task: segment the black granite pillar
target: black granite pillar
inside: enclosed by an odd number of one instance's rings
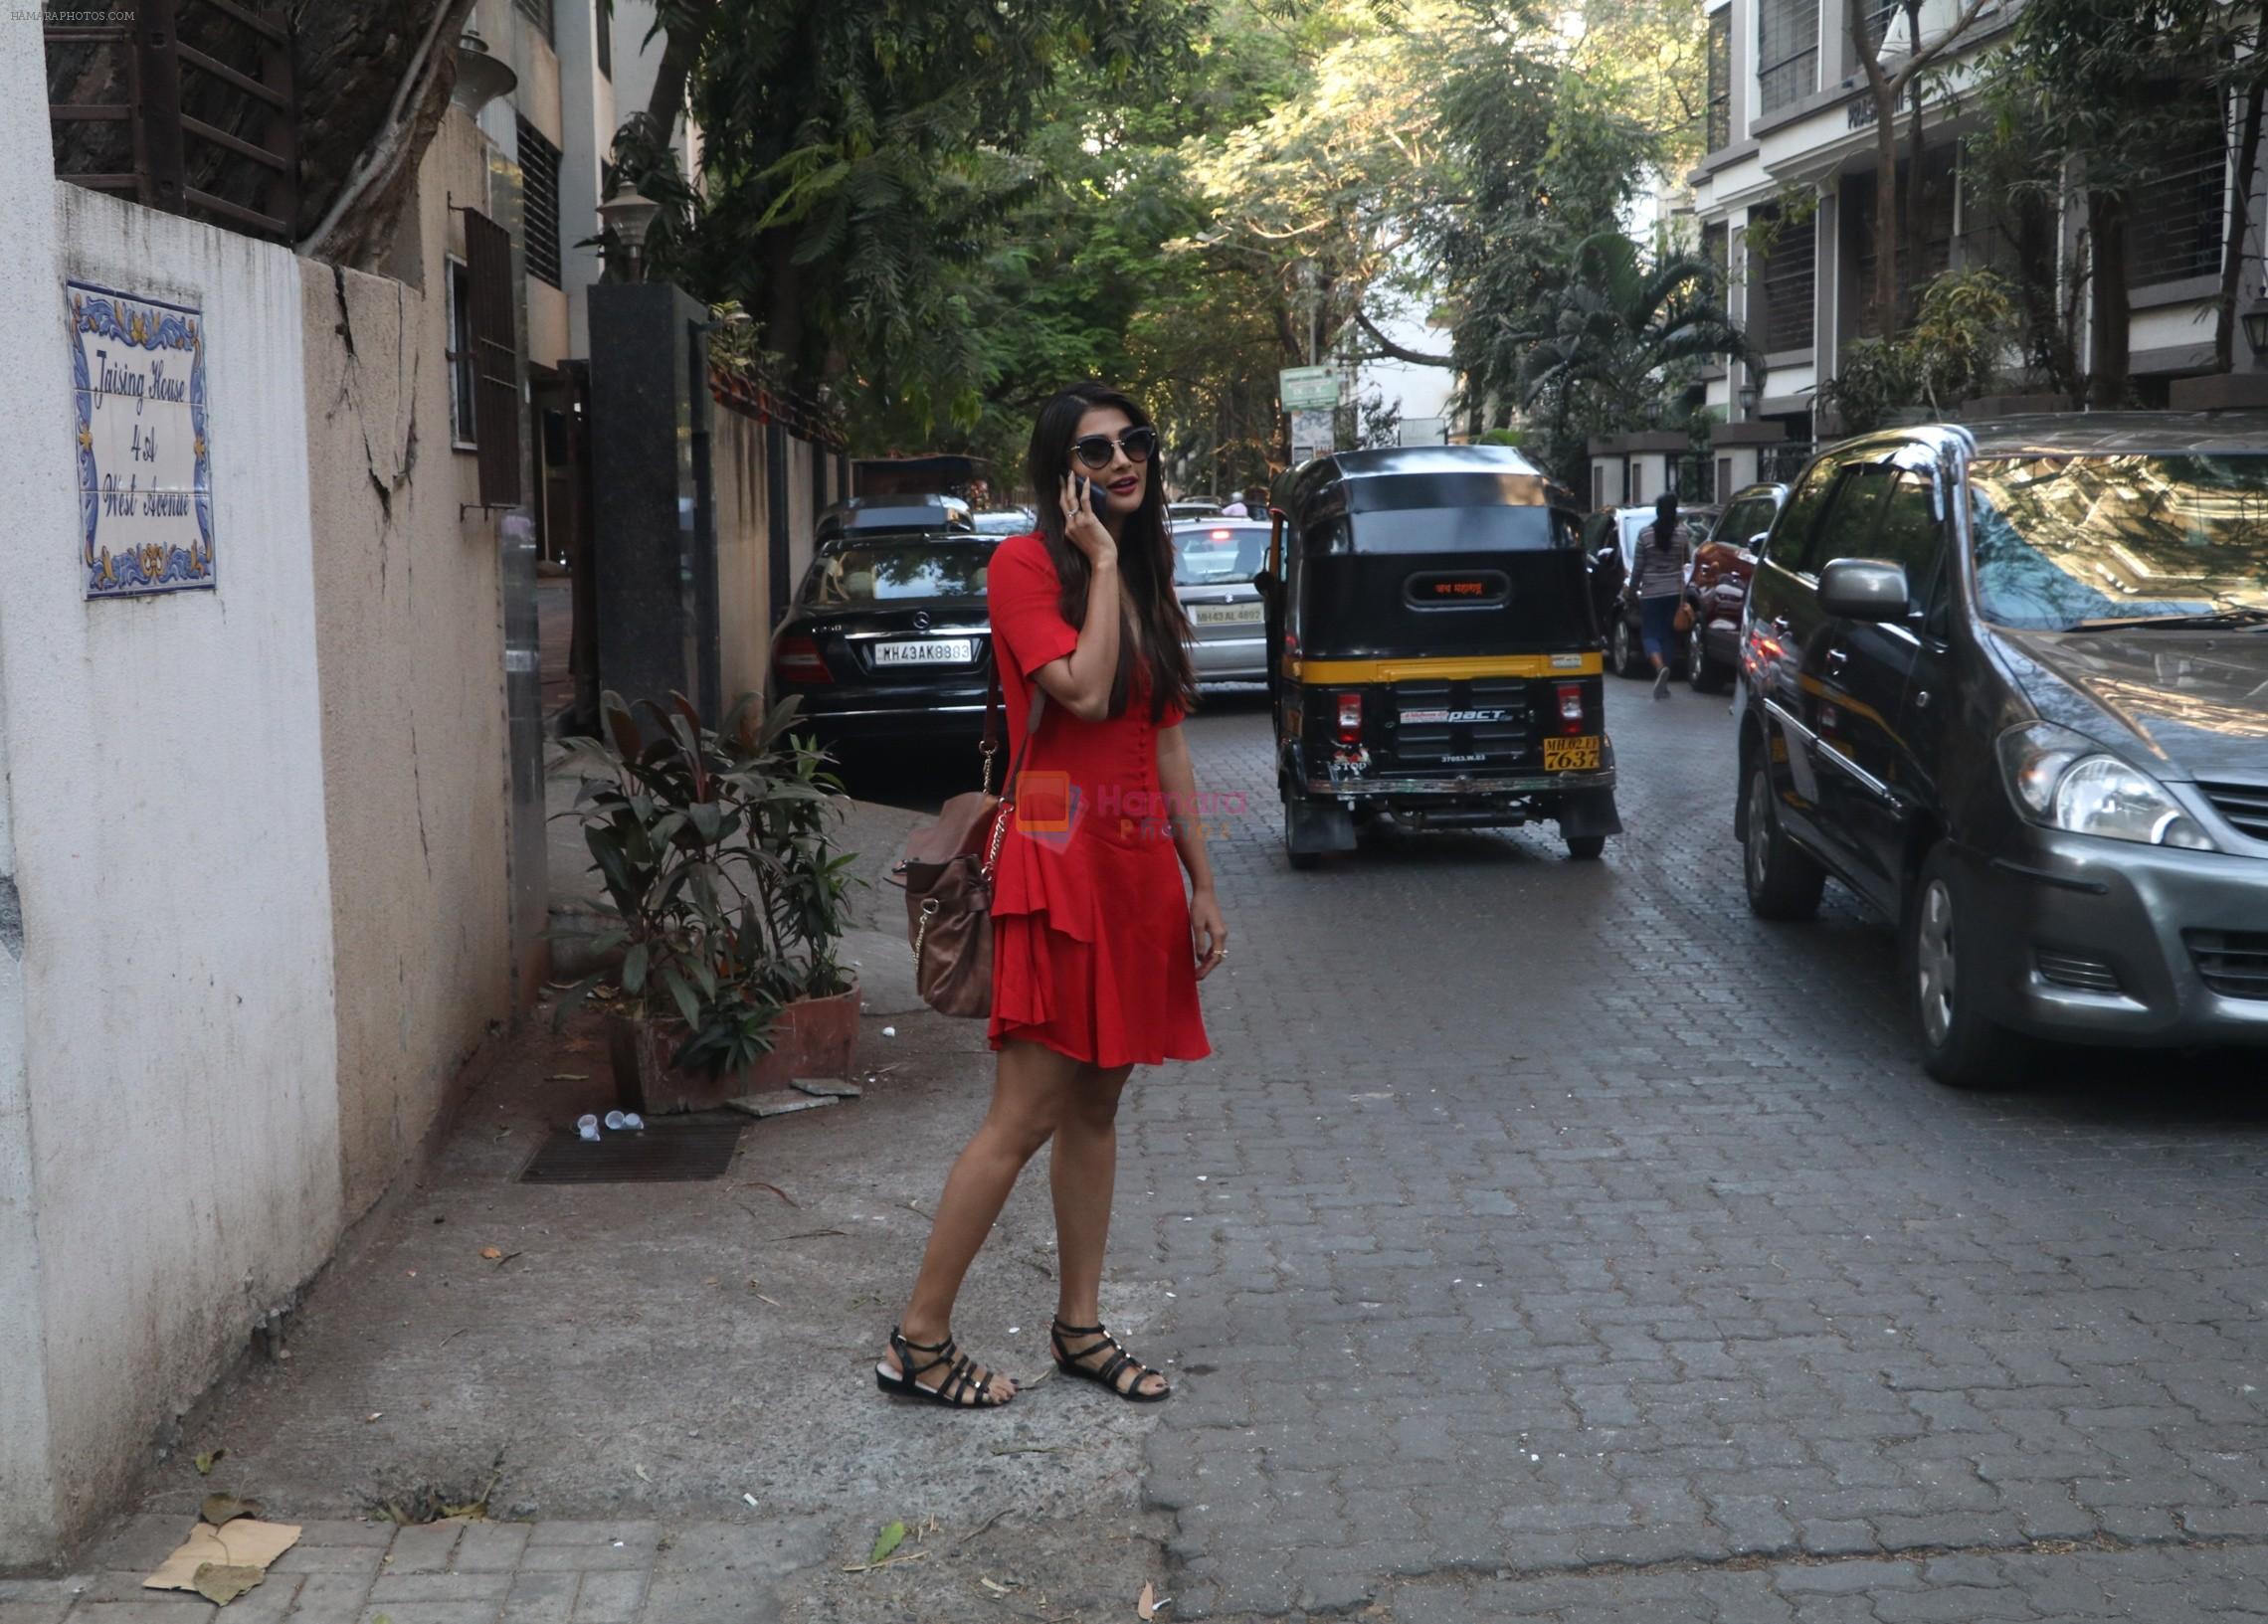
[[[697,369],[707,308],[669,283],[597,283],[589,290],[592,542],[600,686],[630,699],[665,702],[673,690],[698,701],[714,686],[715,653],[702,634],[715,598],[713,538],[699,535],[702,506],[694,465],[696,437],[705,438],[710,406],[706,380]]]

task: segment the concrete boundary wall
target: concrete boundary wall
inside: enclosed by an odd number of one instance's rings
[[[247,1351],[255,1328],[288,1313],[345,1231],[424,1152],[469,1059],[513,1018],[500,517],[475,508],[473,459],[451,449],[442,256],[462,230],[448,203],[487,197],[487,151],[467,120],[452,115],[429,154],[405,254],[426,289],[300,261],[287,249],[58,182],[37,162],[0,169],[0,480],[8,492],[0,593],[0,1572],[52,1562],[116,1508],[193,1402]],[[212,588],[89,598],[81,504],[81,434],[67,281],[194,310],[205,381],[193,444],[208,451]],[[20,152],[48,150],[43,37],[30,26],[0,34],[0,132]],[[105,415],[88,443],[116,467]]]
[[[49,180],[52,236],[16,262],[0,302],[9,366],[0,370],[0,478],[11,493],[11,523],[0,530],[0,662],[15,866],[23,913],[23,1065],[52,1490],[48,1523],[58,1535],[84,1529],[122,1492],[165,1427],[225,1366],[258,1317],[287,1299],[326,1257],[339,1220],[338,1100],[304,431],[299,269],[291,252]],[[81,551],[67,277],[198,308],[203,321],[216,590],[90,601]]]

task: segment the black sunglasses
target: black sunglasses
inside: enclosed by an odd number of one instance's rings
[[[1121,438],[1114,440],[1110,436],[1098,434],[1082,437],[1074,442],[1071,449],[1074,456],[1087,467],[1098,470],[1110,465],[1115,451],[1123,451],[1128,459],[1137,464],[1146,463],[1157,448],[1158,438],[1156,428],[1144,426],[1131,429]]]

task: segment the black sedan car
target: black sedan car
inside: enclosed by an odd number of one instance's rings
[[[1809,916],[1830,874],[1902,927],[1904,993],[1927,1069],[1951,1085],[1993,1085],[2018,1074],[2029,1037],[2151,1047],[2268,1044],[2268,414],[2104,413],[1899,430],[1847,442],[1809,464],[1772,526],[1745,605],[1736,816],[1751,907],[1768,918]]]
[[[985,577],[998,537],[923,528],[905,531],[859,531],[823,540],[773,643],[772,668],[778,695],[799,695],[813,735],[828,747],[913,739],[975,739],[982,730],[990,646]]]

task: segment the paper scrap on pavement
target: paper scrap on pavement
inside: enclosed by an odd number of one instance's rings
[[[299,1538],[302,1527],[238,1518],[219,1529],[200,1522],[188,1538],[142,1583],[145,1588],[197,1591],[198,1569],[209,1564],[227,1567],[251,1567],[265,1570]]]

